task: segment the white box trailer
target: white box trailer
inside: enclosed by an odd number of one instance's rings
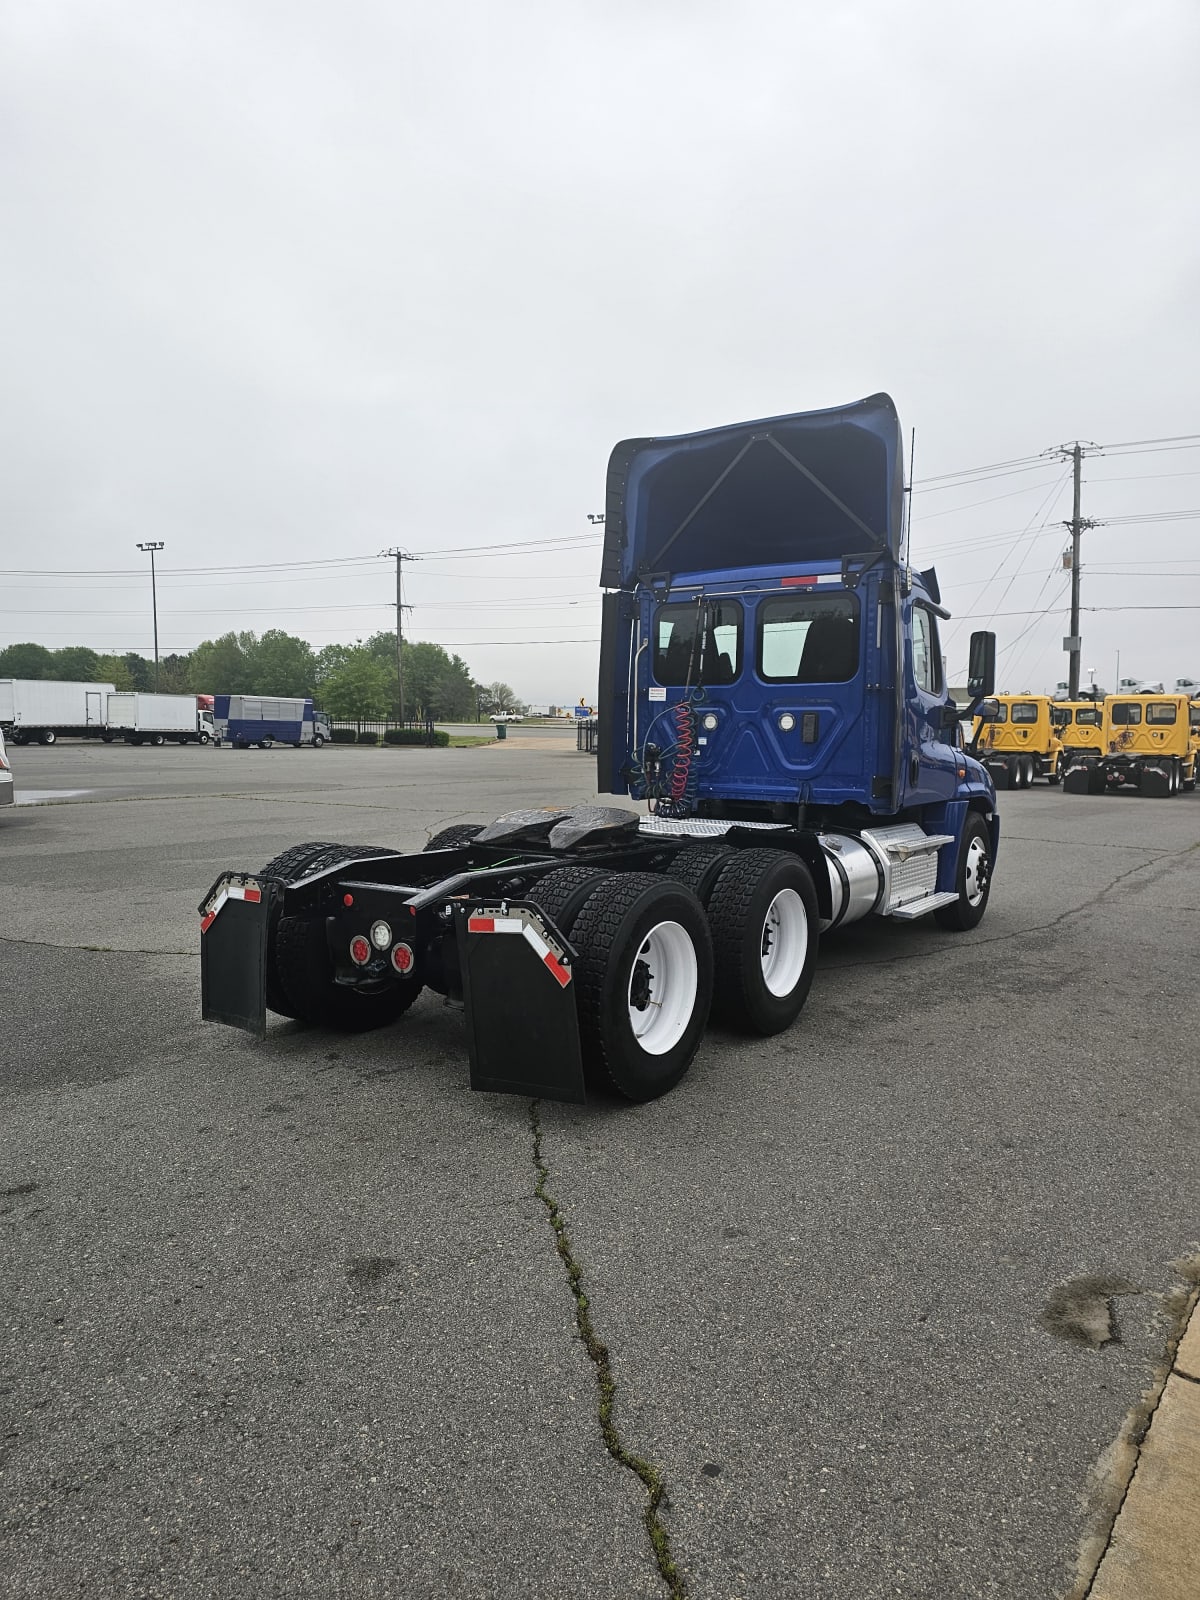
[[[31,743],[53,744],[59,736],[101,737],[105,724],[107,695],[114,691],[114,684],[4,678],[0,680],[0,728],[15,746]]]
[[[120,738],[127,743],[161,745],[168,742],[209,744],[214,736],[211,710],[198,708],[196,696],[134,692],[110,692],[107,697],[106,725],[103,737],[107,743]]]

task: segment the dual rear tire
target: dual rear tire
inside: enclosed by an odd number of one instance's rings
[[[585,1071],[591,1085],[609,1086],[635,1102],[657,1098],[681,1080],[698,1049],[709,1014],[729,1026],[762,1035],[778,1034],[796,1020],[811,987],[819,939],[819,913],[811,874],[803,861],[783,851],[690,847],[678,855],[667,877],[571,866],[546,875],[529,896],[577,948],[576,994]]]

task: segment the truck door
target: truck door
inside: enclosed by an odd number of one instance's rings
[[[99,728],[104,725],[104,692],[87,690],[86,695],[86,726]]]
[[[957,760],[952,740],[954,730],[945,721],[947,697],[936,617],[931,607],[914,600],[910,613],[909,646],[911,661],[906,721],[910,732],[910,746],[907,757],[905,804],[913,805],[948,801],[955,796]]]

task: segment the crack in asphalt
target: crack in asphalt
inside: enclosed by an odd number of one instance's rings
[[[123,955],[135,955],[183,957],[199,959],[199,951],[172,950],[101,946],[89,944],[75,944],[5,935],[0,935],[0,942],[16,945],[95,953],[105,953]]]
[[[533,1137],[533,1163],[537,1178],[534,1193],[546,1209],[575,1304],[575,1321],[583,1344],[595,1368],[598,1397],[598,1419],[603,1441],[611,1458],[639,1479],[649,1494],[643,1518],[658,1571],[672,1600],[688,1600],[684,1579],[675,1562],[668,1533],[658,1512],[667,1502],[666,1486],[657,1468],[632,1452],[624,1443],[613,1420],[616,1391],[609,1350],[596,1334],[591,1316],[589,1299],[583,1287],[583,1272],[574,1252],[558,1202],[546,1188],[550,1173],[542,1154],[542,1133],[538,1114],[539,1100],[530,1101],[530,1124]]]
[[[1143,861],[1119,874],[1089,899],[1075,907],[1069,908],[1047,922],[1031,924],[1013,932],[972,940],[969,948],[973,950],[1026,938],[1032,934],[1053,930],[1066,921],[1091,909],[1125,881],[1136,873],[1153,869],[1162,858],[1157,857],[1150,861]],[[891,966],[905,962],[944,958],[944,949],[903,952],[885,958],[830,963],[824,970],[835,971]],[[1166,852],[1167,865],[1178,859],[1178,852]],[[1184,854],[1200,848],[1198,844],[1189,848]]]

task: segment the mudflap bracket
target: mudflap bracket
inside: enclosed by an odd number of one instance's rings
[[[278,882],[237,874],[225,874],[216,882],[200,906],[201,941],[202,1019],[225,1023],[259,1037],[266,1036],[266,960],[271,913],[282,890]]]
[[[471,1087],[475,1090],[526,1095],[579,1103],[586,1101],[574,983],[575,952],[549,920],[532,903],[512,900],[500,903],[454,905],[454,916],[468,1035]]]

